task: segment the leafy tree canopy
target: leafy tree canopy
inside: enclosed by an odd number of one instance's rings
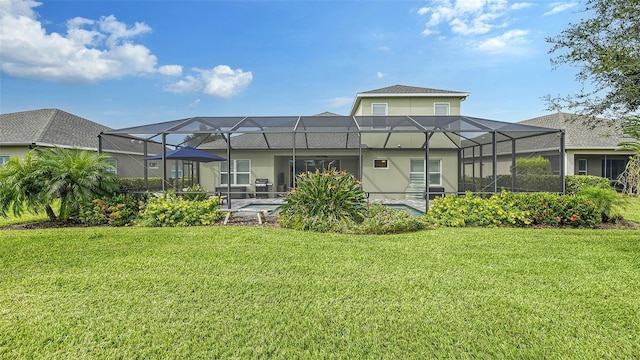
[[[557,36],[545,39],[553,45],[549,53],[556,55],[551,59],[553,66],[568,65],[576,66],[579,70],[575,77],[582,85],[581,90],[575,94],[557,97],[548,96],[547,100],[550,110],[566,109],[582,117],[584,123],[592,127],[599,125],[603,122],[602,118],[610,119],[608,125],[613,125],[617,120],[625,124],[629,118],[638,115],[640,108],[640,20],[640,0],[587,0],[584,12],[585,16],[580,22],[571,24]]]

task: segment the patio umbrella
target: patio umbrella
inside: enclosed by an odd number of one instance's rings
[[[166,159],[171,160],[182,160],[202,162],[224,161],[228,160],[226,158],[201,150],[191,147],[185,147],[170,151],[166,153]],[[162,154],[155,155],[145,158],[145,160],[162,160]]]

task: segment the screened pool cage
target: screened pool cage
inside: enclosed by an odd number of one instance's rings
[[[229,160],[207,166],[218,166],[216,190],[225,190],[229,200],[235,187],[228,175],[233,173],[234,159],[253,157],[258,166],[272,167],[267,173],[277,184],[268,191],[274,196],[285,194],[295,185],[295,176],[300,173],[301,160],[336,158],[343,159],[340,169],[351,173],[363,182],[363,188],[369,197],[412,198],[427,200],[443,193],[462,193],[491,194],[506,190],[516,192],[564,192],[564,130],[462,116],[265,116],[261,117],[195,117],[108,131],[99,135],[99,151],[110,152],[114,150],[136,154],[147,187],[150,174],[157,174],[162,178],[161,191],[176,186],[180,178],[200,179],[200,166],[196,163],[186,162],[178,166],[170,164],[165,153],[177,148],[189,146],[223,156]],[[376,159],[384,158],[385,163],[394,163],[394,159],[415,159],[416,155],[427,164],[416,169],[403,167],[388,168],[392,176],[385,182],[375,173]],[[540,157],[548,159],[552,169],[538,174],[518,174],[518,159]],[[162,153],[160,162],[151,164],[143,158]],[[435,158],[439,159],[439,168],[432,167]],[[405,181],[405,185],[399,192],[397,183]],[[442,182],[446,176],[446,187]]]

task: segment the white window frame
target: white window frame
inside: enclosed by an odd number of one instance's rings
[[[105,159],[105,163],[106,162],[113,165],[113,167],[110,167],[105,170],[116,175],[118,174],[118,163],[117,159],[111,158],[107,158],[109,159]]]
[[[379,159],[374,159],[373,162],[373,168],[376,169],[388,169],[389,167],[389,160],[386,158],[381,158]],[[383,161],[384,166],[377,166],[377,163],[381,165]]]
[[[0,155],[0,167],[4,166],[9,161],[10,157],[9,155]]]
[[[424,178],[425,170],[425,159],[410,159],[410,165],[415,161],[422,161],[422,170],[420,171],[412,172],[410,167],[409,172],[410,182],[415,183],[421,183],[426,185],[426,179]],[[426,176],[438,175],[438,182],[430,182],[428,186],[442,186],[442,159],[429,159],[429,162],[438,162],[438,172],[429,172]],[[417,182],[412,180],[413,179],[417,179]]]
[[[157,161],[149,161],[147,162],[148,166],[148,169],[152,169],[156,170],[159,169],[159,162]]]
[[[579,175],[587,175],[588,173],[588,160],[586,159],[578,159],[577,173]],[[581,163],[585,164],[584,165],[584,170],[581,170]]]
[[[451,102],[434,102],[434,115],[441,116],[446,116],[450,115]],[[438,114],[436,110],[436,109],[439,105],[441,106],[446,104],[447,108],[446,114]]]
[[[371,114],[373,118],[372,121],[372,129],[388,129],[388,127],[385,123],[385,125],[379,125],[374,122],[376,121],[375,117],[382,116],[388,116],[388,103],[372,103],[371,106]],[[375,114],[374,108],[377,106],[384,106],[384,114]]]
[[[232,179],[231,186],[251,186],[251,159],[235,159],[230,161],[234,162],[233,163],[231,175]],[[223,181],[223,175],[227,175],[227,161],[223,161],[225,162],[220,162],[220,185],[222,186],[227,185],[227,182]],[[249,166],[248,167],[248,171],[237,171],[238,167],[237,164],[242,161],[247,161]],[[237,180],[240,174],[244,175],[248,174],[248,183],[238,183]],[[226,177],[229,178],[229,176]]]
[[[371,106],[371,115],[374,116],[388,116],[388,103],[372,103]],[[384,114],[380,114],[376,115],[374,109],[377,106],[384,106]]]

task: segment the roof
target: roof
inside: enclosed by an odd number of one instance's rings
[[[551,114],[519,122],[518,124],[539,126],[543,127],[561,129],[565,129],[565,148],[570,149],[617,149],[620,142],[632,140],[624,137],[619,127],[613,126],[611,127],[602,125],[592,129],[584,125],[582,120],[578,115],[560,112],[557,113]]]
[[[50,146],[78,148],[97,151],[99,142],[98,135],[113,129],[81,117],[58,109],[39,109],[12,113],[0,114],[0,146],[25,146],[34,144],[38,146]],[[134,141],[138,138],[118,138],[110,137],[103,140],[103,150],[111,152],[142,153],[142,141]],[[157,146],[151,150],[161,151]]]
[[[0,114],[0,145],[19,145],[34,144],[64,146],[97,149],[98,145],[98,133],[111,130],[110,128],[58,109],[41,109],[37,110]]]
[[[367,91],[359,93],[358,95],[366,94],[387,95],[396,95],[400,94],[405,95],[421,96],[430,95],[444,95],[449,96],[453,94],[457,96],[465,97],[469,95],[468,93],[464,92],[446,90],[429,88],[408,86],[398,84],[391,86]]]
[[[196,134],[219,133],[226,136],[231,135],[231,147],[237,149],[289,149],[294,148],[335,149],[357,149],[359,145],[359,135],[366,133],[383,135],[380,145],[366,144],[371,148],[387,148],[399,143],[392,139],[400,134],[420,134],[435,133],[452,147],[458,147],[466,143],[461,139],[467,139],[470,145],[487,144],[492,142],[492,136],[484,136],[490,133],[495,133],[497,142],[560,132],[560,130],[457,115],[447,116],[331,116],[229,117],[194,117],[109,131],[109,134],[124,134],[146,136],[150,139],[162,134]],[[203,144],[198,148],[223,149],[227,147],[225,139]]]
[[[429,88],[401,85],[397,84],[392,86],[367,91],[356,94],[350,113],[354,114],[360,103],[362,98],[378,98],[401,97],[425,97],[436,98],[440,97],[445,98],[452,98],[450,97],[464,99],[470,94],[466,92]]]

